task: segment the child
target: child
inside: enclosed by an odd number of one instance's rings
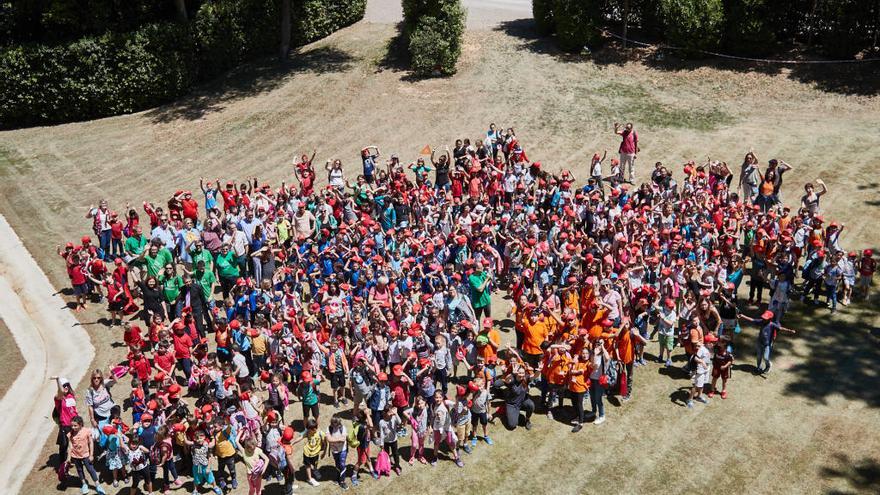
[[[459,467],[463,467],[463,463],[460,459],[456,447],[455,434],[453,430],[450,408],[455,407],[455,403],[446,399],[441,391],[436,391],[433,396],[434,402],[433,412],[431,420],[431,426],[433,430],[434,458],[431,462],[432,467],[436,465],[438,458],[439,451],[444,441],[453,456],[454,463]]]
[[[319,418],[319,394],[317,388],[320,382],[310,371],[306,370],[301,373],[301,381],[296,390],[302,404],[303,420],[306,421],[312,415],[316,424]]]
[[[249,486],[248,495],[261,495],[262,491],[262,477],[269,464],[269,460],[265,453],[256,444],[254,438],[248,438],[241,442],[242,429],[239,433],[239,442],[237,442],[237,450],[243,461],[247,470],[247,475]]]
[[[107,424],[102,427],[102,432],[106,437],[105,450],[106,454],[105,459],[107,469],[112,473],[114,488],[118,487],[118,481],[120,477],[124,477],[124,473],[122,469],[124,464],[124,454],[122,445],[123,441],[122,432],[117,427],[112,424]]]
[[[354,415],[354,419],[352,427],[353,439],[351,432],[349,435],[349,447],[357,448],[357,461],[351,479],[353,485],[357,486],[359,482],[358,474],[363,466],[366,466],[368,470],[375,479],[378,479],[378,474],[374,468],[372,460],[370,458],[370,433],[373,429],[370,417],[364,409],[357,409]]]
[[[863,299],[867,299],[873,276],[876,269],[876,262],[873,258],[873,251],[870,249],[865,249],[862,254],[861,258],[858,262],[858,271],[859,275],[857,287],[857,295]]]
[[[282,377],[280,373],[274,373],[271,378],[271,381],[267,387],[268,395],[265,406],[277,412],[283,422],[284,419],[284,412],[289,405],[289,391],[287,387],[282,381]]]
[[[471,407],[471,419],[472,425],[471,432],[472,436],[471,441],[471,448],[475,447],[477,441],[476,428],[478,421],[481,426],[483,435],[483,439],[487,445],[493,445],[493,441],[488,434],[488,425],[489,419],[488,414],[488,410],[490,398],[490,392],[483,377],[479,376],[472,381],[468,383],[468,387],[472,394]]]
[[[214,476],[212,471],[209,467],[209,460],[211,451],[214,447],[214,442],[209,440],[203,429],[199,429],[194,432],[194,436],[192,441],[186,440],[186,444],[190,447],[192,458],[192,466],[193,482],[194,486],[193,495],[198,495],[200,486],[207,486],[213,490],[215,494],[222,495],[222,490],[216,485]]]
[[[91,428],[85,428],[83,418],[78,415],[72,418],[71,423],[70,430],[67,434],[68,442],[70,446],[68,453],[68,459],[64,459],[73,463],[83,486],[81,488],[83,494],[89,493],[89,486],[84,471],[88,472],[95,484],[95,491],[99,494],[104,495],[106,491],[100,486],[99,478],[92,464],[92,460],[94,457],[94,443]]]
[[[388,405],[385,409],[379,422],[379,436],[386,454],[393,458],[392,470],[399,476],[401,473],[397,436],[397,432],[402,423],[400,418],[397,413],[397,409],[392,405]]]
[[[304,443],[303,450],[303,464],[307,481],[312,486],[318,486],[319,475],[317,465],[319,458],[325,456],[327,451],[327,442],[324,433],[318,430],[318,423],[317,418],[312,417],[305,420],[306,428],[306,432],[303,439]]]
[[[428,411],[425,401],[421,396],[416,396],[413,407],[407,409],[402,413],[412,428],[411,437],[411,444],[409,464],[413,465],[416,457],[421,464],[428,464],[424,454],[424,448],[427,440],[428,418]]]
[[[722,379],[722,385],[721,398],[726,399],[728,395],[726,388],[727,382],[731,375],[732,366],[734,361],[733,355],[729,350],[730,337],[727,335],[723,335],[715,346],[715,352],[712,361],[712,382],[708,395],[711,399],[717,391],[716,384],[719,377]]]
[[[162,466],[163,470],[165,485],[164,491],[179,487],[183,484],[183,480],[178,477],[174,460],[173,449],[173,440],[167,425],[162,425],[157,429],[155,445],[151,449],[151,454],[152,460],[157,467]]]
[[[461,385],[456,385],[456,395],[457,399],[455,405],[451,411],[452,423],[455,429],[455,436],[457,437],[456,448],[456,454],[458,457],[458,450],[463,449],[466,453],[471,454],[471,449],[469,439],[471,433],[470,429],[471,425],[471,415],[470,408],[471,406],[470,393],[467,388]]]
[[[142,480],[144,482],[147,493],[152,493],[152,478],[150,474],[149,450],[141,444],[140,439],[136,431],[131,431],[127,439],[127,444],[122,444],[129,463],[128,468],[132,478],[132,483],[129,491],[129,495],[135,495]]]
[[[692,371],[692,386],[687,403],[687,408],[693,408],[693,401],[696,400],[705,403],[708,401],[702,397],[702,393],[711,364],[711,356],[709,350],[704,346],[702,341],[698,341],[694,343],[694,353],[690,359],[690,368]]]
[[[327,439],[328,447],[333,457],[338,474],[337,481],[340,487],[344,490],[348,488],[345,480],[346,470],[346,461],[348,449],[348,433],[342,422],[338,417],[334,416],[331,419],[327,434]]]

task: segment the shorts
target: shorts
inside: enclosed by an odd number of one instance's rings
[[[695,373],[692,378],[692,383],[694,387],[701,388],[706,384],[709,373]]]
[[[673,335],[664,335],[660,334],[659,337],[659,344],[661,349],[666,349],[671,352],[674,348],[675,339]]]
[[[88,286],[87,284],[74,284],[73,287],[73,291],[75,296],[80,296],[87,295],[89,291]]]
[[[476,425],[478,421],[480,425],[486,426],[488,423],[488,412],[477,413],[471,412],[472,417],[471,424]]]
[[[126,304],[127,303],[123,300],[116,300],[118,301],[113,301],[108,304],[108,311],[115,312],[119,312],[123,310]]]
[[[346,381],[344,372],[340,371],[336,371],[330,375],[330,383],[332,389],[336,389],[345,387]]]
[[[715,379],[720,377],[725,380],[729,379],[731,374],[731,368],[722,369],[719,367],[713,367],[712,372],[712,378]]]
[[[194,465],[192,469],[193,477],[193,483],[197,486],[205,484],[211,485],[215,483],[215,479],[212,471],[205,466]]]
[[[469,421],[463,425],[459,425],[455,426],[455,434],[459,442],[463,442],[467,440],[471,432],[471,425]]]
[[[305,467],[316,468],[319,458],[318,456],[308,456],[304,454],[303,455],[303,466]]]
[[[369,463],[370,451],[369,443],[366,445],[357,447],[358,460],[357,462],[362,465]]]
[[[130,472],[132,480],[131,486],[134,488],[138,487],[141,481],[152,483],[153,479],[150,475],[150,469],[148,466],[138,470],[134,470]]]

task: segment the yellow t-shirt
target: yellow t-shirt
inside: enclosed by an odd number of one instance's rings
[[[305,435],[304,440],[303,455],[309,457],[316,457],[321,453],[324,441],[324,433],[318,430],[313,436]]]
[[[252,355],[257,356],[262,356],[267,354],[267,340],[266,336],[262,334],[252,339]]]
[[[219,458],[227,458],[233,456],[235,453],[235,449],[227,435],[224,431],[228,431],[228,426],[222,430],[216,433],[214,438],[215,442],[215,455]],[[231,435],[231,432],[227,433]]]

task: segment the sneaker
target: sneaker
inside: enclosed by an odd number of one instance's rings
[[[551,421],[553,418],[553,414],[551,409],[548,409],[547,412],[547,416]]]
[[[233,478],[232,481],[231,485],[233,490],[237,489],[238,487],[238,483],[236,478]]]
[[[180,478],[179,477],[171,484],[176,488],[182,486],[185,482]],[[237,484],[236,480],[233,480],[233,486],[234,488],[238,485]]]
[[[334,400],[333,405],[334,408],[337,409],[339,408],[340,404],[338,400]]]
[[[532,425],[531,421],[527,421],[525,427],[526,430],[530,430],[532,429]]]
[[[223,493],[223,491],[218,487],[214,487],[213,490],[216,495],[222,495]],[[198,495],[198,491],[196,489],[194,492],[194,495]]]
[[[693,402],[692,400],[688,400],[687,403],[687,407],[689,408],[693,408],[694,406]]]
[[[432,460],[431,459],[430,464],[432,467],[437,465],[437,461],[436,458]]]
[[[476,447],[477,441],[477,439],[476,434],[471,440],[471,446],[472,448]]]
[[[708,400],[704,397],[702,395],[698,396],[694,399],[700,402],[705,404],[708,403]]]
[[[346,480],[340,480],[338,483],[340,487],[342,490],[346,490],[349,488],[345,481]]]
[[[599,416],[594,422],[595,425],[601,424],[605,422],[606,421],[606,417],[603,415],[604,416]]]
[[[714,398],[715,392],[714,390],[708,392],[707,395],[710,398]]]
[[[118,480],[114,480],[112,484],[112,485],[114,488],[118,487]]]
[[[353,486],[358,486],[359,484],[359,478],[356,476],[352,476],[351,478],[351,482]]]
[[[466,454],[471,454],[473,449],[471,448],[469,444],[465,444],[463,448],[464,452],[468,453]]]
[[[673,365],[671,359],[667,359],[665,363],[665,367],[672,367]]]
[[[580,431],[582,429],[582,425],[579,423],[578,423],[572,428],[571,432],[574,433],[576,433]]]
[[[84,495],[89,493],[90,491],[89,487],[88,485],[84,483],[81,487],[81,493],[84,494]]]
[[[344,405],[348,405],[348,400],[346,398],[342,398],[341,401],[342,404]]]
[[[395,467],[391,469],[396,475],[400,476],[402,471],[400,467]]]
[[[488,435],[483,437],[484,440],[487,445],[493,445],[494,443],[491,438]]]
[[[725,390],[726,391],[722,391],[720,395],[722,399],[726,399],[728,395],[727,391]]]
[[[373,470],[371,473],[371,475],[374,479],[378,480],[379,479],[379,475],[377,471]]]
[[[464,467],[464,463],[460,460],[462,459],[457,459],[454,461],[457,467],[462,468]]]
[[[102,495],[106,495],[106,493],[104,489],[99,485],[96,485],[96,486],[95,490],[97,494]]]
[[[621,400],[625,402],[625,401],[629,401],[631,398],[631,396],[630,395],[626,395],[622,397],[621,396]]]
[[[319,485],[318,481],[313,478],[309,478],[308,482],[311,486],[315,487]]]

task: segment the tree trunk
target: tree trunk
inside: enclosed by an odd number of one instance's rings
[[[184,23],[188,21],[188,18],[186,6],[186,0],[174,0],[175,7],[177,11],[179,21]]]
[[[291,5],[290,0],[282,0],[281,5],[281,34],[279,59],[282,63],[287,60],[290,48],[291,30]]]
[[[629,13],[630,7],[630,0],[624,0],[623,25],[623,30],[622,34],[623,40],[623,49],[627,49],[628,24]]]

